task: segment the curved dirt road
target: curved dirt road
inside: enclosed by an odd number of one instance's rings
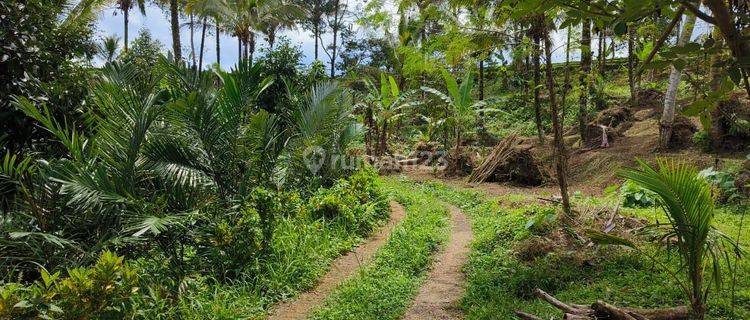
[[[390,203],[391,211],[390,219],[387,224],[383,227],[373,236],[369,238],[363,243],[347,254],[336,259],[332,264],[329,271],[321,278],[316,286],[311,290],[303,293],[294,299],[280,303],[270,309],[268,320],[282,320],[305,319],[315,306],[321,305],[327,296],[340,284],[353,275],[360,266],[368,262],[382,245],[384,245],[394,227],[403,220],[405,213],[404,208],[399,204],[393,201]]]
[[[451,237],[446,247],[436,256],[436,260],[431,269],[414,302],[406,313],[404,319],[410,320],[417,319],[463,319],[459,306],[459,302],[463,295],[465,288],[465,276],[461,269],[468,260],[473,233],[467,216],[458,208],[451,205],[447,205],[451,213]]]

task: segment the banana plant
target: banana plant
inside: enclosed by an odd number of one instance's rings
[[[401,92],[393,76],[387,75],[381,72],[379,86],[371,79],[366,78],[363,81],[367,89],[367,93],[357,105],[365,110],[365,123],[368,124],[368,135],[376,135],[377,141],[374,150],[374,154],[378,156],[384,155],[388,149],[387,143],[391,123],[404,115],[403,110],[421,103],[417,101],[410,101],[411,92]],[[372,144],[372,140],[367,143]],[[372,149],[371,145],[368,149]]]
[[[454,145],[455,151],[460,151],[462,143],[462,139],[463,135],[477,119],[476,113],[483,110],[487,102],[481,101],[475,102],[472,96],[472,92],[474,85],[473,76],[471,72],[467,72],[459,85],[456,79],[446,70],[442,68],[441,73],[445,82],[447,92],[445,93],[433,88],[423,86],[421,90],[436,96],[446,104],[447,108],[447,112],[446,123],[453,127],[455,138]]]

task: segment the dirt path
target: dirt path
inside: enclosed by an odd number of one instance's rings
[[[404,208],[396,202],[390,202],[391,215],[387,224],[383,227],[373,236],[349,253],[336,259],[332,264],[330,269],[319,281],[315,288],[302,294],[294,299],[280,303],[274,306],[269,313],[268,320],[278,320],[305,319],[313,308],[323,303],[326,297],[340,284],[353,275],[360,266],[368,262],[382,245],[384,245],[394,227],[403,220],[405,213]]]
[[[439,253],[433,266],[412,305],[407,312],[403,319],[459,319],[463,318],[458,304],[463,295],[465,287],[465,277],[461,269],[467,261],[473,236],[471,227],[467,216],[457,207],[448,204],[451,214],[451,237],[446,247]]]

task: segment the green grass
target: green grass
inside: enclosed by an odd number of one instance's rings
[[[664,307],[684,304],[681,292],[676,288],[668,275],[657,268],[646,258],[628,250],[612,247],[600,247],[595,253],[603,257],[587,264],[576,260],[576,254],[554,254],[529,262],[521,262],[514,254],[514,246],[523,240],[535,235],[525,226],[531,218],[530,213],[539,211],[543,206],[531,205],[513,209],[505,208],[500,205],[504,199],[486,197],[473,191],[450,188],[440,183],[411,183],[412,189],[419,190],[461,207],[471,218],[475,236],[469,263],[465,269],[468,280],[467,291],[462,302],[462,307],[468,319],[514,319],[513,311],[522,310],[539,315],[543,318],[560,317],[561,312],[532,297],[531,292],[535,287],[541,287],[564,301],[586,304],[602,300],[618,305],[649,307]],[[733,312],[730,296],[731,279],[727,276],[725,287],[719,292],[714,292],[709,302],[711,308],[709,317],[713,319],[750,319],[750,263],[745,260],[740,265],[737,285],[736,306]],[[724,232],[735,238],[740,222],[740,215],[722,210],[717,213],[716,226]],[[664,220],[662,211],[651,209],[622,209],[622,215]],[[611,207],[613,199],[579,197],[575,200],[579,205]],[[676,261],[667,259],[666,253],[650,247],[649,252],[659,254],[660,259],[676,267]],[[741,240],[743,244],[749,243],[750,237],[746,231]]]
[[[312,319],[399,319],[411,302],[423,280],[425,271],[430,264],[433,254],[441,243],[447,239],[448,231],[448,212],[443,206],[435,205],[436,199],[423,193],[413,192],[411,186],[389,179],[384,179],[383,187],[397,201],[405,206],[407,215],[403,222],[396,227],[385,245],[376,254],[375,258],[353,277],[335,291],[326,301],[323,307],[314,312]]]

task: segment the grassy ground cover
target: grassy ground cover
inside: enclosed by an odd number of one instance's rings
[[[398,319],[409,305],[423,280],[424,273],[430,264],[433,254],[448,237],[448,210],[442,206],[437,205],[434,197],[421,192],[414,192],[411,186],[391,179],[383,179],[383,188],[397,201],[405,206],[407,215],[404,221],[396,227],[384,247],[380,249],[373,260],[353,277],[334,292],[327,300],[324,306],[316,311],[312,317],[314,319]]]
[[[539,229],[533,225],[540,215],[555,211],[551,207],[535,204],[534,199],[524,195],[513,195],[511,200],[487,197],[471,190],[454,189],[440,183],[412,183],[412,188],[421,190],[460,207],[471,217],[475,234],[475,239],[469,264],[466,268],[469,284],[462,305],[468,319],[514,319],[513,310],[523,310],[548,318],[561,315],[558,311],[533,297],[532,289],[540,287],[564,301],[588,304],[600,299],[622,306],[664,307],[686,304],[671,278],[646,258],[634,252],[614,247],[594,247],[586,254],[554,252],[531,260],[522,258],[521,251],[533,251],[532,247],[524,246],[530,238],[538,237]],[[737,319],[750,317],[750,264],[746,260],[739,263],[734,306],[731,297],[732,278],[727,277],[723,288],[710,299],[709,317],[715,319]],[[722,209],[717,213],[716,222],[718,229],[736,238],[741,216],[729,209]],[[652,222],[657,220],[666,221],[661,210],[650,209],[621,209],[621,215]],[[578,197],[573,200],[581,208],[612,207],[614,199]],[[658,255],[659,259],[676,268],[676,261],[668,259],[665,253],[649,245],[648,252]],[[746,233],[740,239],[746,245],[750,239]]]

